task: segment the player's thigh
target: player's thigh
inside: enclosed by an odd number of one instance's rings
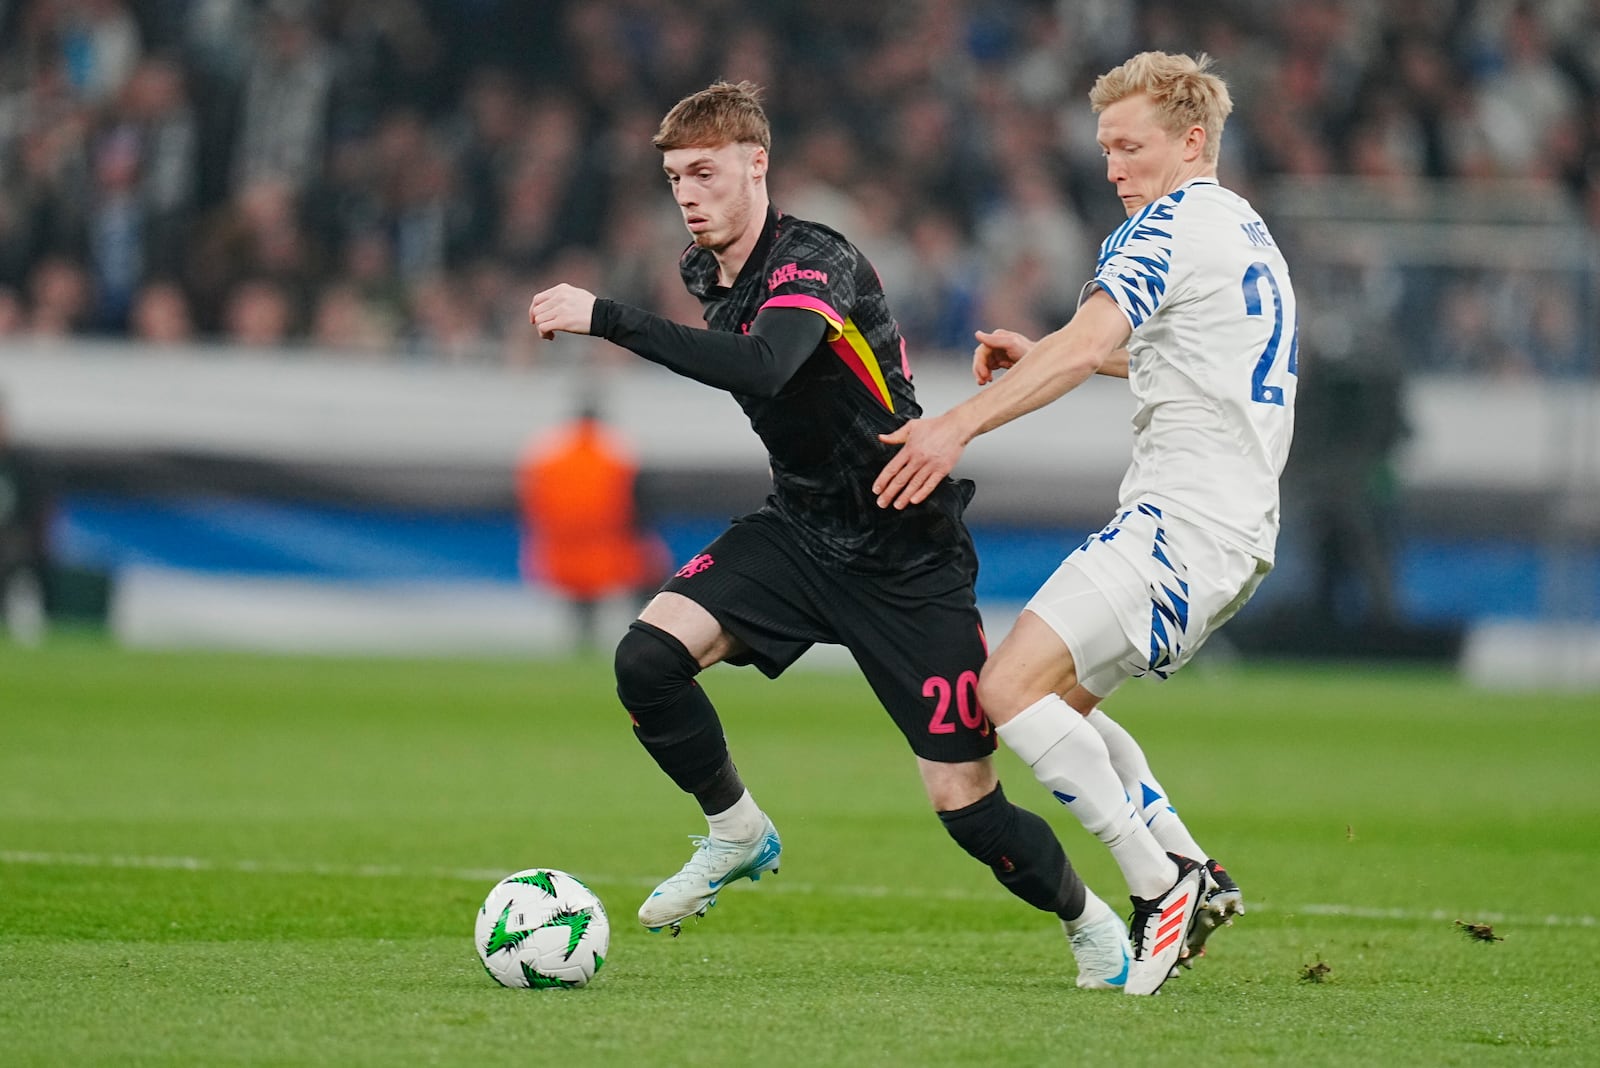
[[[1070,648],[1048,624],[1030,611],[1024,610],[987,662],[980,678],[980,700],[985,711],[993,722],[1000,724],[1008,722],[1034,703],[1051,693],[1066,694],[1078,680],[1075,659]]]
[[[842,638],[875,694],[917,756],[936,763],[958,763],[987,758],[995,749],[994,731],[977,698],[978,678],[987,654],[981,620],[968,585],[912,599],[887,580],[865,581],[853,578],[837,590],[840,599],[836,614]]]
[[[665,591],[655,595],[640,614],[639,619],[672,635],[680,641],[703,669],[741,651],[743,646],[739,639],[727,631],[708,609],[683,594]]]
[[[769,677],[777,677],[816,642],[836,641],[828,615],[826,590],[818,588],[817,569],[783,522],[760,513],[738,520],[665,583],[661,595],[671,594],[700,608],[724,636],[713,640],[722,660],[734,665],[752,664]],[[702,617],[674,601],[684,612],[698,620],[702,637],[710,631]]]

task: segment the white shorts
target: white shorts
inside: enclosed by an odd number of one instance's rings
[[[1272,565],[1146,503],[1124,511],[1067,557],[1025,607],[1046,622],[1065,643],[1075,662],[1079,685],[1103,699],[1131,676],[1153,675],[1163,680],[1189,660],[1206,639],[1248,601]]]

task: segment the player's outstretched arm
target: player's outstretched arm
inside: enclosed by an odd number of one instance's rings
[[[707,385],[739,394],[766,397],[775,397],[822,342],[828,323],[823,317],[809,310],[784,307],[763,307],[745,334],[688,327],[638,308],[602,298],[563,283],[537,294],[530,305],[529,320],[546,340],[558,331],[599,336],[620,345],[640,356]]]
[[[1034,346],[1034,341],[1014,331],[1001,329],[993,331],[976,331],[975,336],[979,343],[974,349],[973,370],[975,381],[980,385],[988,385],[999,371],[1009,369]],[[1130,354],[1126,348],[1118,348],[1111,353],[1098,369],[1097,375],[1128,379]]]
[[[873,483],[879,506],[901,508],[923,501],[954,468],[966,445],[975,437],[1050,403],[1098,372],[1124,344],[1131,330],[1127,319],[1108,294],[1098,290],[1083,303],[1068,325],[1040,340],[993,385],[937,417],[909,421],[894,432],[880,436],[881,441],[902,446]]]

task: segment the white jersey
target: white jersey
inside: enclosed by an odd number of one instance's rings
[[[1285,261],[1261,219],[1246,200],[1205,178],[1193,180],[1135,214],[1102,243],[1095,277],[1084,290],[1100,287],[1114,299],[1131,323],[1129,379],[1137,404],[1132,462],[1120,488],[1121,508],[1148,501],[1271,563],[1279,525],[1279,480],[1291,442],[1297,369],[1298,325],[1295,298]]]

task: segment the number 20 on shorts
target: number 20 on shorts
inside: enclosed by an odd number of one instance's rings
[[[934,699],[936,703],[928,728],[930,734],[951,734],[958,730],[957,724],[951,717],[952,705],[961,725],[987,736],[991,727],[979,703],[977,695],[978,674],[974,671],[966,670],[954,682],[941,676],[930,676],[923,683],[922,696]]]

